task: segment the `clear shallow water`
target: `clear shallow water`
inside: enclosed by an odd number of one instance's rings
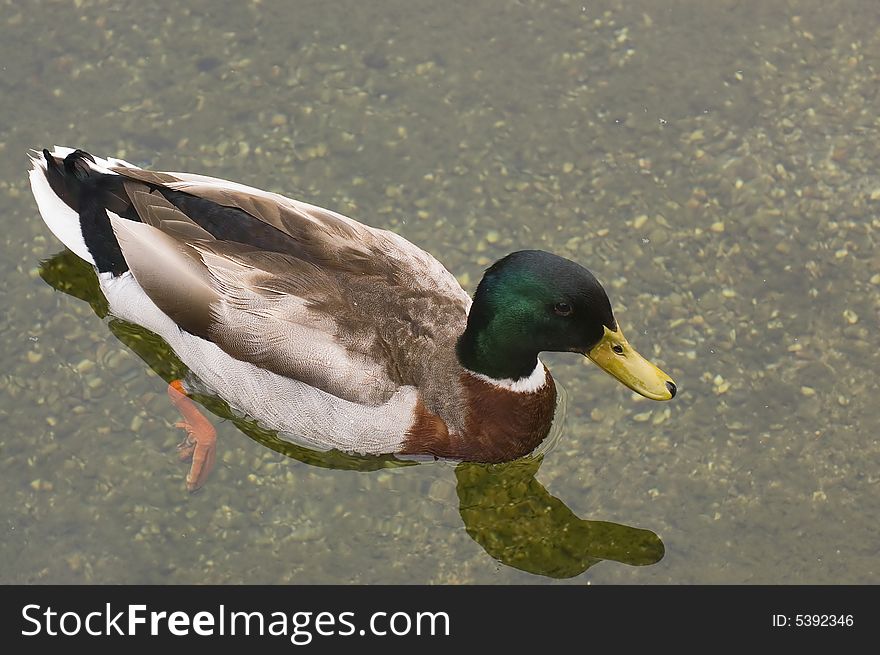
[[[0,14],[0,202],[3,211],[0,429],[0,582],[129,582],[650,583],[824,583],[880,581],[880,412],[876,409],[880,260],[876,253],[880,191],[877,98],[879,8],[873,3],[589,3],[472,3],[467,10],[428,3],[232,3],[220,13],[215,3],[95,3],[11,5]],[[668,405],[641,400],[572,355],[546,357],[568,397],[564,431],[542,460],[493,472],[443,463],[377,468],[276,451],[219,418],[220,462],[204,491],[188,496],[174,446],[180,438],[162,378],[174,365],[154,343],[139,351],[128,332],[70,293],[88,287],[88,270],[63,257],[41,265],[63,249],[41,223],[26,183],[26,149],[57,142],[159,168],[202,172],[276,190],[397,231],[438,256],[472,290],[486,265],[514,249],[540,246],[590,266],[606,287],[629,340],[676,378],[681,394]],[[53,269],[73,280],[62,294],[44,280]]]

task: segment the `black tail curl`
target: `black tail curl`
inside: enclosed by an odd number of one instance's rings
[[[87,152],[77,149],[60,161],[44,148],[42,152],[47,164],[46,177],[53,191],[62,201],[79,215],[80,226],[84,241],[100,272],[110,272],[114,275],[120,275],[129,270],[109,221],[107,208],[125,210],[129,207],[120,206],[121,181],[115,176],[98,172],[91,168],[85,160],[95,164],[95,158]]]

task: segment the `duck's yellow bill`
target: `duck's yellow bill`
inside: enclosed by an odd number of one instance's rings
[[[601,368],[629,388],[645,397],[655,400],[670,400],[676,395],[676,385],[670,377],[634,350],[624,337],[619,327],[615,333],[605,326],[603,337],[586,355]]]

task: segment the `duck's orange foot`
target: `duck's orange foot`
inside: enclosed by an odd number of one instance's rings
[[[181,380],[173,380],[168,387],[168,396],[183,416],[183,420],[176,423],[176,427],[183,428],[187,433],[185,438],[177,447],[181,460],[191,460],[191,467],[186,479],[187,489],[192,492],[203,486],[215,464],[216,454],[216,431],[209,421],[201,412],[193,401],[188,398]]]

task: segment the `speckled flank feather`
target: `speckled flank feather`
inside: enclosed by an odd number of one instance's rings
[[[286,438],[319,450],[335,448],[345,451],[386,453],[399,451],[404,437],[405,426],[411,421],[418,393],[411,387],[402,387],[382,405],[368,406],[347,401],[295,379],[276,375],[251,363],[233,358],[215,344],[182,330],[152,302],[130,273],[119,276],[100,274],[99,279],[113,315],[143,326],[162,337],[206,388],[221,395],[232,406],[260,420],[266,428],[277,430]]]

